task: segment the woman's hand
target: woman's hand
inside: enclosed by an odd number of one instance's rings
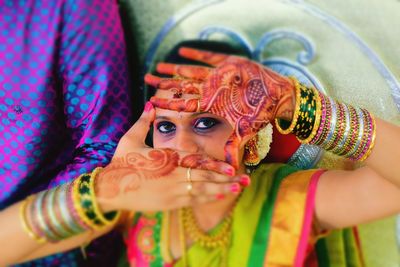
[[[161,63],[156,66],[159,73],[181,76],[172,78],[160,78],[153,75],[147,74],[145,78],[146,83],[159,89],[174,91],[174,99],[165,99],[154,97],[150,100],[156,107],[178,111],[195,112],[209,112],[227,119],[232,126],[234,130],[225,147],[226,161],[236,168],[238,167],[238,154],[239,148],[264,127],[275,118],[281,118],[291,120],[295,102],[294,86],[292,81],[257,63],[242,57],[223,54],[189,48],[181,48],[178,53],[184,57],[206,63],[213,67]],[[184,94],[194,94],[192,99],[179,99]]]
[[[174,209],[189,205],[194,202],[205,202],[215,200],[230,192],[240,193],[240,184],[245,185],[249,184],[249,177],[245,175],[233,177],[235,171],[233,167],[224,162],[212,159],[206,156],[198,154],[190,154],[169,149],[153,149],[145,145],[144,141],[155,116],[155,110],[149,101],[141,117],[121,139],[111,162],[99,175],[96,181],[96,195],[103,212],[115,210],[152,211]]]

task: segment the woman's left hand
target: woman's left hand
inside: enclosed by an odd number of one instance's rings
[[[209,112],[227,119],[232,126],[234,130],[225,147],[225,153],[226,161],[237,169],[238,165],[238,154],[239,148],[264,127],[275,118],[281,118],[291,120],[294,107],[294,86],[292,81],[265,67],[246,58],[183,47],[179,51],[180,55],[186,58],[196,60],[214,66],[209,67],[190,65],[182,65],[163,63],[156,65],[159,73],[181,76],[172,78],[162,78],[149,74],[145,76],[146,83],[158,89],[174,91],[174,99],[166,99],[154,97],[150,100],[156,107],[178,111],[195,112]],[[182,94],[192,94],[194,98],[188,99],[181,98]]]
[[[95,186],[96,196],[102,211],[106,212],[114,210],[151,211],[175,209],[195,203],[214,201],[224,195],[232,193],[236,194],[240,192],[240,185],[247,186],[251,179],[246,175],[235,175],[235,169],[225,162],[215,159],[203,154],[183,152],[166,148],[155,149],[145,145],[145,139],[155,116],[155,111],[151,103],[147,103],[145,110],[139,119],[121,139],[118,145],[112,160],[97,176]]]

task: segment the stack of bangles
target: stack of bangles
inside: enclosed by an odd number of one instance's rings
[[[99,172],[103,168],[97,168],[90,174],[83,174],[71,183],[65,184],[29,197],[23,201],[20,207],[20,217],[23,228],[28,235],[39,243],[50,242],[56,242],[84,232],[88,230],[99,230],[105,227],[112,225],[118,220],[120,212],[112,212],[105,214],[101,212],[96,200],[94,188],[95,179]]]
[[[296,105],[292,121],[291,122],[280,119],[276,119],[277,130],[283,134],[287,134],[291,133],[295,134],[300,142],[318,146],[337,155],[343,156],[355,161],[364,161],[370,154],[374,146],[376,131],[375,119],[371,113],[364,109],[356,108],[346,104],[340,103],[322,94],[314,88],[309,88],[301,84],[296,80],[291,78],[295,85],[296,93]]]

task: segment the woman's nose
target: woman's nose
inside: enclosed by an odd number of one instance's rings
[[[177,150],[193,153],[196,153],[200,151],[200,148],[197,142],[195,136],[192,135],[186,131],[183,131],[176,135],[175,141],[176,143],[175,145]]]

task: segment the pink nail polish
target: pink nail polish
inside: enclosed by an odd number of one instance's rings
[[[242,186],[246,187],[250,185],[251,181],[249,177],[245,175],[241,177],[239,182]]]
[[[228,168],[225,170],[225,174],[230,175],[228,176],[233,176],[235,172],[236,171],[232,168]]]
[[[225,195],[221,193],[220,193],[216,195],[216,199],[219,200],[221,200],[225,198]]]
[[[151,102],[149,101],[147,102],[146,103],[144,109],[145,112],[148,112],[153,109],[153,106]]]
[[[232,184],[230,190],[232,193],[239,193],[241,190],[240,185],[236,183],[234,184]]]

